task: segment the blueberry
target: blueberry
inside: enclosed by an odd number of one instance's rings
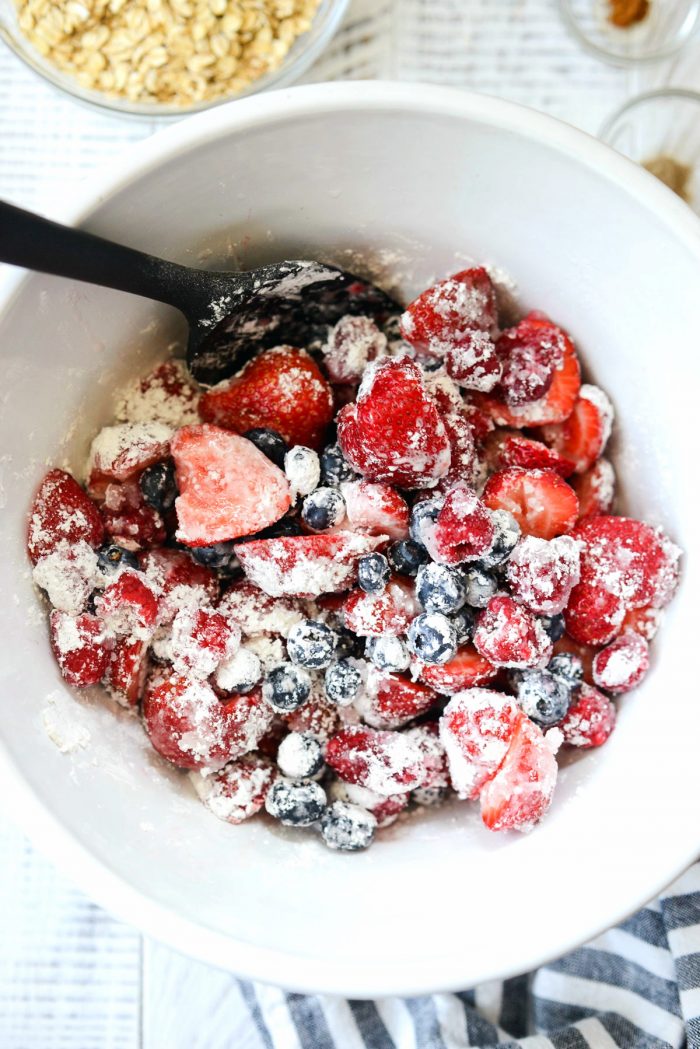
[[[347,462],[338,443],[326,446],[320,455],[321,479],[324,485],[333,486],[339,486],[342,482],[354,479],[355,473]]]
[[[335,657],[339,660],[347,659],[349,657],[360,657],[364,654],[365,644],[365,640],[346,628],[341,627],[336,630],[336,640]]]
[[[341,801],[336,801],[327,807],[321,818],[321,834],[326,845],[332,849],[344,851],[357,851],[367,848],[372,843],[377,825],[377,821],[374,815],[359,806]]]
[[[564,680],[556,677],[547,670],[528,670],[522,674],[517,691],[518,703],[525,714],[542,727],[548,727],[560,721],[565,717],[571,703],[571,693]]]
[[[545,630],[553,642],[559,641],[565,631],[565,626],[563,614],[558,614],[550,617],[541,617],[541,622]]]
[[[411,792],[411,800],[417,805],[423,807],[428,807],[440,805],[446,799],[448,791],[445,787],[434,787],[426,787],[418,788]]]
[[[253,428],[244,432],[242,436],[250,441],[271,461],[281,469],[284,469],[285,456],[288,450],[288,444],[280,434],[273,429],[265,428]]]
[[[300,445],[296,445],[287,452],[284,462],[285,474],[292,490],[293,499],[310,494],[320,483],[320,463],[318,453],[310,448]]]
[[[424,546],[424,537],[426,529],[436,521],[444,503],[444,498],[437,496],[418,503],[412,508],[409,527],[410,537],[414,542]]]
[[[267,539],[294,536],[298,536],[302,534],[302,529],[298,518],[287,514],[283,518],[266,528],[255,534],[254,539]]]
[[[105,546],[98,551],[98,567],[103,574],[109,574],[120,568],[129,568],[135,570],[139,570],[139,563],[137,557],[133,552],[115,544],[111,544]]]
[[[302,827],[311,825],[319,820],[326,807],[326,793],[317,782],[310,780],[300,780],[278,779],[273,785],[267,795],[265,803],[266,811],[285,825]]]
[[[491,517],[495,530],[494,538],[490,549],[479,557],[479,564],[484,568],[489,569],[506,561],[513,551],[521,535],[521,529],[515,517],[508,511],[500,509],[491,512]]]
[[[382,553],[371,553],[360,558],[358,562],[358,582],[361,589],[367,593],[381,592],[385,588],[390,578],[390,567],[387,559]]]
[[[467,594],[465,584],[461,574],[457,569],[431,562],[421,567],[418,572],[416,582],[416,595],[423,608],[428,612],[450,613],[458,610],[464,605]]]
[[[277,765],[284,776],[297,780],[314,777],[324,766],[323,750],[321,745],[315,737],[309,734],[296,732],[290,732],[280,743],[277,753]]]
[[[325,689],[328,699],[338,706],[348,706],[353,702],[361,686],[362,678],[358,669],[347,660],[341,660],[328,668],[325,675]]]
[[[441,358],[425,358],[420,360],[420,367],[424,373],[429,373],[437,371],[442,367],[444,362]]]
[[[295,624],[290,631],[287,640],[287,650],[289,657],[295,665],[310,669],[322,669],[328,667],[334,658],[336,643],[336,635],[329,627],[322,623],[306,619]]]
[[[387,554],[390,566],[398,573],[409,576],[415,576],[421,566],[429,559],[424,546],[410,539],[404,539],[393,543],[388,549]]]
[[[178,493],[175,477],[175,469],[173,461],[169,460],[164,462],[160,462],[146,468],[142,473],[139,479],[139,486],[145,502],[151,507],[160,513],[169,511],[173,506]]]
[[[325,487],[319,487],[304,499],[301,512],[303,521],[312,531],[321,532],[338,525],[343,519],[345,515],[345,502],[339,490],[335,488]]]
[[[262,689],[263,698],[274,710],[280,713],[287,713],[295,711],[304,704],[310,695],[311,687],[311,679],[307,671],[291,663],[282,663],[270,670],[265,679]]]
[[[428,664],[444,664],[455,656],[457,645],[457,636],[454,628],[447,617],[439,613],[423,613],[415,618],[411,623],[408,630],[408,646],[411,652],[422,662]]]
[[[466,605],[457,612],[448,617],[456,633],[458,647],[472,641],[476,626],[476,612]]]
[[[189,551],[192,557],[197,563],[215,570],[225,570],[230,569],[236,560],[233,547],[233,542],[227,541],[208,546],[191,547]]]
[[[584,671],[581,659],[572,653],[565,652],[554,656],[547,667],[548,672],[561,681],[571,690],[577,689],[582,684]]]
[[[410,662],[410,655],[406,646],[399,638],[389,635],[368,638],[366,644],[366,655],[379,669],[391,672],[400,672],[408,669]]]
[[[476,608],[485,608],[498,589],[498,583],[494,575],[475,565],[463,569],[463,579],[466,595],[466,603],[470,606]]]

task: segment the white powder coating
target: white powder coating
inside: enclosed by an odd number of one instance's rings
[[[91,741],[91,734],[86,725],[82,723],[76,715],[76,706],[75,702],[62,693],[56,692],[47,695],[47,704],[42,713],[42,721],[47,735],[57,747],[62,754],[71,753],[88,746]]]
[[[302,779],[315,776],[322,761],[322,752],[320,743],[312,735],[295,732],[290,732],[280,743],[277,754],[277,764],[283,775],[293,779]]]
[[[294,595],[304,597],[316,597],[323,594],[339,592],[350,587],[355,579],[357,560],[365,554],[373,551],[388,539],[387,535],[373,537],[342,531],[317,537],[294,537],[293,541],[286,539],[275,539],[236,545],[235,550],[247,578],[270,596]],[[322,546],[312,541],[316,539],[323,540]]]
[[[415,741],[420,748],[423,755],[423,763],[424,773],[421,787],[442,790],[447,789],[450,785],[450,779],[445,748],[439,734],[432,730],[433,726],[425,725],[419,725],[407,730],[406,736]]]
[[[329,800],[345,802],[371,813],[377,821],[377,827],[381,829],[393,824],[408,804],[408,794],[404,793],[384,796],[359,785],[348,783],[340,779],[333,779],[327,789]]]
[[[144,622],[143,610],[138,601],[125,600],[114,594],[118,591],[112,589],[121,576],[131,576],[141,592],[148,591],[157,600],[159,594],[141,572],[128,568],[120,568],[110,576],[109,583],[102,595],[97,597],[95,601],[96,614],[100,616],[109,632],[121,636],[128,636],[145,641],[150,641],[158,622]]]
[[[97,553],[83,539],[73,544],[63,539],[54,551],[39,559],[33,570],[33,579],[36,585],[45,590],[52,606],[71,615],[76,615],[84,610],[88,599],[93,590],[103,579],[98,567]]]
[[[254,684],[260,681],[263,673],[263,665],[258,655],[249,647],[241,647],[234,655],[220,664],[216,670],[214,678],[217,687],[226,692],[238,692],[240,688],[249,686],[251,682]]]
[[[312,449],[298,444],[286,453],[284,461],[284,471],[290,486],[291,501],[296,502],[298,498],[308,495],[319,485],[321,473],[320,460],[318,454]]]
[[[649,643],[637,633],[627,632],[597,653],[593,661],[593,679],[596,685],[613,694],[621,694],[636,686],[647,671],[649,664]]]
[[[305,619],[307,610],[301,602],[288,597],[272,598],[255,585],[248,582],[234,584],[223,596],[218,606],[219,611],[229,619],[237,622],[246,637],[263,634],[279,635],[286,638],[293,626]]]
[[[263,807],[266,794],[275,778],[275,771],[270,764],[261,759],[246,758],[229,765],[215,775],[203,775],[199,772],[190,772],[189,778],[199,798],[214,816],[226,822],[238,824],[256,814]]]
[[[250,711],[244,723],[240,725],[241,737],[236,736],[237,754],[231,753],[233,749],[230,726],[223,714],[223,708],[213,690],[206,682],[188,678],[183,689],[177,689],[171,697],[169,713],[155,715],[154,720],[158,729],[158,722],[163,721],[166,727],[160,730],[167,736],[172,735],[172,723],[176,718],[181,730],[174,734],[180,749],[194,759],[200,767],[218,770],[231,758],[250,750],[257,745],[258,739],[256,728],[258,709]]]
[[[151,648],[154,655],[159,661],[172,662],[173,658],[173,650],[171,626],[161,625],[156,631],[151,641]]]
[[[421,775],[422,756],[420,748],[416,742],[399,733],[386,733],[381,748],[367,755],[367,768],[364,785],[372,791],[385,797],[398,793],[408,792],[420,785]],[[396,790],[400,783],[401,790]]]
[[[426,389],[444,411],[448,409],[457,413],[464,412],[464,402],[461,391],[454,380],[443,367],[433,371],[424,374],[423,381]]]
[[[610,511],[613,505],[615,495],[616,481],[615,471],[611,462],[605,458],[601,458],[594,464],[589,473],[590,484],[597,503],[603,513]]]
[[[511,598],[506,605],[499,602],[494,605],[494,597],[479,618],[474,637],[474,644],[478,652],[497,666],[519,669],[547,666],[552,652],[552,642],[540,620],[522,606],[513,605]],[[507,658],[502,658],[507,652]]]
[[[560,536],[550,540],[541,539],[533,536],[524,536],[518,542],[508,562],[507,577],[514,596],[533,612],[548,616],[560,613],[567,605],[571,591],[580,578],[581,543],[569,536]]]
[[[579,393],[579,397],[592,403],[599,413],[602,426],[602,435],[600,453],[604,450],[611,434],[614,418],[614,407],[608,395],[600,388],[591,384],[582,384]]]
[[[455,694],[445,708],[439,723],[440,740],[446,753],[451,783],[460,798],[467,799],[475,796],[482,785],[500,766],[508,751],[512,736],[512,726],[519,712],[513,697],[488,689],[476,687]]]
[[[264,674],[286,660],[286,651],[283,641],[279,638],[260,635],[247,638],[242,646],[242,650],[251,652],[257,657],[261,664]]]
[[[117,394],[115,409],[115,416],[118,422],[139,423],[158,422],[174,429],[200,421],[197,408],[200,395],[186,368],[185,362],[176,358],[170,358],[148,375],[131,383]]]
[[[366,367],[369,362],[386,353],[387,349],[387,338],[369,317],[348,315],[340,319],[333,329],[329,329],[327,340],[321,347],[328,373],[333,381],[339,383],[354,383],[360,380]]]
[[[420,295],[421,301],[445,322],[445,328],[449,328],[450,334],[456,341],[462,339],[470,332],[484,327],[484,316],[491,316],[491,300],[488,285],[465,283],[448,277]],[[405,335],[410,338],[416,329],[413,318],[408,310],[401,315],[401,327]]]
[[[463,388],[486,393],[491,392],[501,379],[502,368],[496,358],[495,346],[489,333],[485,331],[475,330],[470,333],[468,338],[456,345],[451,343],[441,344],[431,344],[431,349],[442,357],[449,352],[448,364],[456,382]]]
[[[229,622],[223,656],[217,646],[211,646],[200,634],[204,619],[211,613],[207,610],[188,604],[180,609],[173,620],[171,632],[171,642],[173,657],[173,666],[176,672],[190,675],[199,679],[208,678],[216,669],[221,662],[234,656],[240,645],[241,631],[237,624]],[[210,614],[218,620],[218,613]]]
[[[87,464],[87,472],[88,478],[94,473],[104,472],[118,480],[125,480],[148,461],[152,462],[167,456],[172,432],[172,428],[160,422],[142,422],[140,423],[124,423],[103,428],[92,441]]]

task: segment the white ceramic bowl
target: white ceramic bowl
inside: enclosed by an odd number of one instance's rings
[[[178,774],[163,769],[136,721],[114,711],[104,697],[74,697],[62,683],[47,644],[46,625],[24,561],[25,513],[46,463],[66,462],[79,469],[92,431],[108,418],[112,384],[146,364],[171,333],[172,314],[145,301],[36,275],[13,281],[0,312],[2,510],[0,514],[1,759],[2,795],[22,825],[88,893],[113,912],[180,950],[240,974],[299,989],[365,996],[456,988],[529,968],[578,944],[643,904],[692,861],[700,847],[700,705],[697,700],[698,500],[697,345],[700,328],[700,224],[688,208],[642,169],[568,126],[504,102],[436,88],[375,84],[308,87],[235,103],[184,122],[142,144],[82,191],[82,202],[63,216],[137,247],[193,263],[206,245],[246,263],[271,257],[329,255],[344,263],[370,254],[407,296],[473,257],[496,265],[516,279],[522,306],[543,308],[575,335],[590,374],[612,395],[619,413],[614,451],[628,511],[664,525],[687,551],[683,583],[654,648],[653,668],[642,688],[622,703],[618,730],[604,748],[566,766],[548,819],[530,836],[489,835],[473,808],[457,805],[394,825],[365,855],[334,855],[314,838],[255,822],[235,829],[210,817]],[[51,722],[76,718],[92,740],[62,755],[42,725],[46,709]]]

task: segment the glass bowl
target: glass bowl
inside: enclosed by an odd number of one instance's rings
[[[350,0],[321,0],[310,29],[299,36],[279,67],[255,80],[243,91],[234,92],[224,97],[182,106],[169,103],[151,103],[135,102],[98,91],[85,88],[69,75],[61,71],[38,52],[20,29],[14,0],[0,0],[0,37],[21,60],[52,85],[84,103],[106,110],[127,115],[152,119],[156,117],[179,118],[240,98],[268,90],[288,86],[300,78],[324,50],[339,27]]]
[[[642,94],[629,101],[609,118],[601,130],[600,137],[615,149],[645,167],[677,192],[700,215],[700,92],[683,89],[668,88]]]
[[[559,0],[560,12],[565,23],[584,48],[603,60],[616,65],[629,66],[657,61],[671,55],[681,48],[700,23],[700,0],[650,0],[647,16],[637,23],[624,28],[612,24],[609,19],[611,9],[610,0]]]

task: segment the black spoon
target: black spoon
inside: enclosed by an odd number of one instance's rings
[[[196,380],[209,386],[236,372],[249,358],[281,341],[304,348],[323,338],[328,327],[347,314],[370,316],[381,325],[400,311],[397,303],[379,288],[337,267],[305,260],[285,261],[242,272],[207,271],[186,267],[119,245],[83,231],[64,226],[0,201],[0,261],[38,271],[124,291],[172,305],[183,313],[189,325],[187,363]]]

